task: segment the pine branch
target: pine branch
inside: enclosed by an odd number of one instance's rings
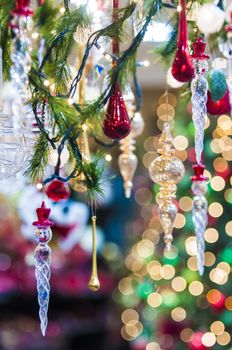
[[[176,50],[178,31],[178,23],[176,20],[175,24],[172,25],[172,30],[170,34],[167,42],[164,47],[155,50],[154,53],[160,55],[163,62],[167,65],[168,65],[170,60],[171,60],[173,54],[174,54]]]
[[[46,0],[42,6],[38,6],[36,9],[35,16],[34,14],[33,20],[35,27],[38,28],[41,37],[45,39],[47,43],[51,35],[51,31],[54,27],[59,11],[58,7],[55,7],[51,4],[55,2],[51,0]]]
[[[77,31],[81,33],[90,25],[90,20],[87,14],[84,6],[80,6],[79,8],[71,12],[67,11],[61,16],[57,20],[54,25],[50,30],[50,36],[47,36],[47,39],[49,46],[40,68],[38,69],[40,74],[43,70],[47,79],[55,84],[55,90],[57,94],[67,94],[67,87],[70,81],[71,77],[70,70],[67,65],[67,59],[74,41],[73,35]]]
[[[34,147],[34,152],[28,168],[25,172],[25,176],[27,176],[33,181],[31,182],[36,182],[38,179],[43,178],[44,172],[48,162],[49,150],[49,148],[48,141],[44,133],[41,133],[38,140]]]
[[[3,71],[4,77],[5,79],[9,79],[9,72],[11,65],[11,48],[12,38],[11,31],[9,27],[10,17],[10,12],[15,6],[15,1],[13,0],[0,0],[0,47],[2,48],[3,52]]]

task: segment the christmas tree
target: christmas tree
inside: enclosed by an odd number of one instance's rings
[[[204,235],[206,246],[204,257],[205,272],[201,277],[197,270],[197,246],[191,214],[193,203],[193,197],[190,177],[194,174],[190,166],[195,163],[194,140],[194,129],[187,98],[180,95],[169,94],[169,102],[175,109],[175,125],[173,129],[173,143],[175,147],[175,154],[184,162],[186,169],[185,175],[178,188],[177,199],[178,212],[174,231],[174,243],[171,251],[165,251],[162,242],[162,228],[158,217],[157,206],[154,202],[159,189],[158,185],[152,186],[144,180],[142,189],[138,186],[135,196],[140,208],[136,216],[137,225],[132,226],[132,232],[138,237],[125,259],[128,274],[120,280],[118,286],[120,299],[124,306],[121,317],[123,323],[121,331],[122,337],[132,342],[130,346],[134,349],[145,349],[149,350],[168,349],[205,349],[209,348],[218,349],[224,348],[228,349],[231,341],[231,285],[229,277],[231,268],[231,245],[230,241],[231,231],[231,171],[230,162],[232,154],[230,143],[231,127],[232,125],[230,115],[222,115],[217,118],[211,116],[206,120],[205,133],[206,138],[204,158],[207,170],[205,174],[208,178],[208,187],[207,198],[209,205],[208,225]],[[159,130],[154,130],[154,135],[147,138],[144,143],[146,151],[144,158],[144,164],[148,167],[158,147]],[[161,95],[159,100],[162,105],[165,96]],[[157,116],[163,116],[158,107]],[[162,119],[158,118],[158,125],[162,125]],[[140,231],[136,232],[136,227],[140,227]]]

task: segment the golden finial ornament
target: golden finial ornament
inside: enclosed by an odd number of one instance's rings
[[[173,141],[169,124],[165,123],[163,127],[163,131],[160,140],[160,148],[158,151],[161,155],[153,160],[149,167],[149,173],[150,177],[153,181],[161,186],[157,195],[157,203],[159,207],[159,215],[161,223],[163,228],[164,234],[164,241],[166,245],[166,249],[170,251],[173,238],[172,234],[177,212],[177,208],[173,201],[176,197],[176,192],[177,188],[176,184],[180,182],[184,175],[185,169],[183,164],[177,157],[173,156],[172,141]]]
[[[138,163],[138,158],[134,152],[136,148],[135,146],[136,142],[134,139],[135,138],[142,134],[144,127],[144,121],[140,113],[135,111],[134,96],[130,88],[129,88],[126,95],[124,95],[124,98],[126,105],[128,113],[131,119],[131,131],[129,135],[125,138],[120,141],[120,149],[122,152],[118,159],[118,163],[119,169],[124,181],[124,189],[126,198],[130,198],[131,194],[131,191],[133,187],[133,179]]]
[[[91,276],[88,285],[90,290],[94,291],[94,292],[99,290],[100,286],[97,269],[97,259],[96,240],[96,216],[92,216],[91,221],[92,219],[92,267]]]

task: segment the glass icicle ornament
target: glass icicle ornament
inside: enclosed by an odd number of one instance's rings
[[[195,67],[195,76],[191,84],[192,99],[191,97],[192,105],[192,116],[195,129],[195,150],[197,163],[200,163],[203,149],[204,135],[204,129],[207,111],[206,107],[207,97],[208,84],[205,75],[208,69],[208,63],[205,61],[210,57],[204,53],[206,44],[199,36],[193,44],[193,52],[192,57],[194,61]]]
[[[200,275],[203,275],[204,269],[204,260],[205,246],[204,235],[208,221],[207,211],[208,209],[208,204],[205,195],[207,191],[207,178],[203,174],[205,166],[200,164],[193,165],[195,175],[191,178],[192,182],[192,191],[194,196],[193,201],[192,218],[195,232],[196,236],[197,247],[198,269]]]
[[[133,185],[132,181],[138,164],[138,160],[137,155],[133,153],[136,148],[135,146],[136,142],[134,139],[142,134],[144,127],[144,120],[139,112],[134,113],[135,108],[134,101],[134,96],[131,90],[126,96],[124,96],[129,116],[131,116],[132,121],[131,124],[131,131],[129,135],[125,138],[120,141],[120,149],[122,152],[119,157],[118,160],[119,169],[124,181],[124,189],[126,198],[130,198]]]
[[[188,43],[187,23],[186,18],[186,0],[180,0],[179,24],[178,34],[177,49],[175,57],[172,66],[172,74],[175,79],[180,82],[186,82],[191,81],[194,75],[194,69],[190,54],[189,52]]]
[[[173,238],[172,234],[177,212],[177,208],[173,201],[176,197],[176,191],[177,187],[176,184],[180,182],[184,174],[185,170],[183,163],[177,158],[173,156],[172,141],[170,126],[168,123],[164,123],[163,130],[160,140],[161,149],[157,151],[162,155],[153,160],[149,167],[149,173],[150,177],[153,181],[161,186],[159,192],[157,196],[157,203],[159,207],[159,215],[160,219],[164,232],[164,241],[166,245],[166,249],[170,251]]]
[[[35,275],[37,283],[37,287],[39,308],[39,314],[41,330],[43,336],[45,336],[46,330],[48,323],[48,317],[47,317],[49,301],[50,293],[50,284],[49,282],[51,274],[50,268],[51,260],[51,250],[48,244],[52,237],[52,232],[50,227],[55,223],[49,220],[50,209],[46,207],[44,202],[42,202],[41,207],[36,209],[38,221],[33,222],[33,226],[36,226],[36,238],[38,242],[38,246],[36,247],[34,252],[35,270]]]
[[[12,65],[10,69],[10,74],[15,88],[18,92],[22,101],[25,102],[29,97],[28,82],[28,74],[31,68],[31,59],[30,50],[31,42],[29,37],[27,28],[29,24],[29,17],[33,15],[33,12],[30,10],[29,5],[30,1],[16,1],[16,8],[12,11],[13,19],[11,24],[14,34],[13,47],[11,55]]]

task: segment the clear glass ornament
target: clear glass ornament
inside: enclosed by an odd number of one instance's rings
[[[51,263],[51,250],[48,244],[52,237],[52,232],[50,228],[54,223],[49,220],[50,209],[46,207],[44,202],[42,202],[41,207],[36,209],[38,221],[33,222],[33,226],[36,226],[36,230],[35,235],[38,244],[34,251],[35,277],[36,277],[38,298],[39,308],[39,314],[41,330],[43,336],[45,336],[46,331],[48,323],[48,318],[47,316],[49,303],[50,293],[50,282],[49,284],[51,273],[50,267]]]
[[[160,138],[160,142],[161,148],[158,152],[162,155],[158,157],[149,165],[149,174],[152,180],[160,185],[161,185],[160,189],[157,195],[157,203],[159,207],[159,215],[160,219],[164,232],[164,241],[166,245],[166,249],[169,250],[171,249],[171,245],[173,238],[172,234],[177,212],[176,205],[172,202],[176,197],[176,184],[182,179],[185,170],[182,162],[177,158],[173,156],[172,143],[172,138],[169,124],[165,122],[163,132]]]
[[[124,139],[121,143],[121,147],[120,147],[123,152],[124,153],[121,153],[118,159],[118,163],[121,175],[122,175],[124,182],[125,198],[130,198],[133,185],[132,181],[138,164],[138,159],[136,155],[132,152],[135,150],[135,145],[134,147],[135,141],[132,139]]]
[[[28,35],[27,26],[27,18],[21,16],[19,18],[18,27],[16,26],[14,30],[15,34],[15,37],[13,41],[13,47],[11,55],[12,65],[10,71],[11,78],[14,84],[15,89],[17,90],[20,95],[21,99],[25,102],[29,98],[29,94],[28,85],[29,85],[28,74],[31,68],[31,62],[30,49],[31,43],[30,39]]]
[[[134,152],[136,148],[135,146],[136,142],[134,139],[141,135],[143,131],[144,127],[144,120],[139,112],[135,112],[136,108],[135,103],[135,97],[133,93],[129,84],[128,84],[125,89],[123,97],[125,102],[128,114],[131,120],[131,131],[129,135],[125,138],[120,141],[120,149],[122,152],[119,157],[118,160],[119,169],[124,181],[124,189],[126,198],[130,198],[131,194],[131,191],[133,187],[133,178],[138,165],[138,159]]]
[[[48,322],[47,314],[48,310],[50,291],[50,284],[49,282],[51,274],[50,268],[51,260],[51,250],[48,244],[52,237],[52,233],[50,227],[38,227],[36,230],[36,238],[39,244],[35,249],[34,253],[35,265],[35,274],[37,283],[37,287],[39,308],[39,315],[41,323],[41,331],[44,337]]]
[[[205,75],[208,69],[208,64],[205,59],[210,58],[204,52],[206,44],[199,37],[194,43],[194,51],[193,55],[192,55],[195,67],[195,76],[191,84],[192,99],[191,97],[192,105],[192,116],[195,129],[195,150],[197,163],[200,163],[203,149],[204,141],[204,129],[207,112],[206,104],[207,98],[208,84]]]
[[[24,167],[28,157],[25,135],[23,126],[18,123],[18,121],[15,123],[13,119],[8,115],[0,114],[0,180],[6,178],[11,177],[21,170]]]
[[[207,185],[206,181],[193,181],[192,189],[194,196],[193,201],[192,218],[195,232],[196,236],[197,246],[198,270],[200,275],[203,275],[204,269],[204,260],[205,246],[204,235],[208,221],[207,211],[208,209],[208,204],[205,195],[207,191]]]

